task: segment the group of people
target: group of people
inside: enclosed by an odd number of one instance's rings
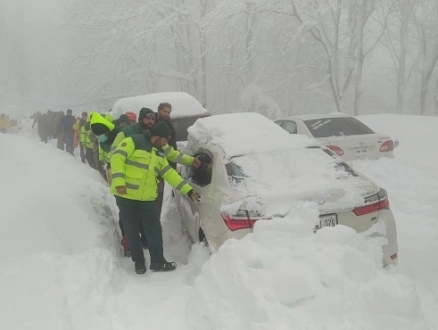
[[[71,141],[75,131],[79,130],[79,145],[83,162],[87,161],[89,165],[103,173],[110,186],[110,192],[115,196],[119,211],[119,222],[123,238],[122,243],[126,249],[129,245],[129,254],[135,264],[135,270],[137,274],[143,274],[147,271],[143,248],[148,248],[151,259],[150,269],[154,271],[168,271],[176,268],[176,263],[165,260],[163,250],[162,228],[160,220],[165,180],[174,188],[195,201],[199,200],[200,196],[186,181],[182,179],[175,169],[177,163],[187,166],[199,167],[202,163],[195,158],[177,151],[175,131],[170,119],[172,107],[169,103],[161,103],[156,113],[148,108],[142,108],[137,116],[134,112],[127,112],[115,120],[109,115],[105,116],[92,111],[88,114],[84,112],[79,120],[73,117],[70,109],[60,121],[61,132],[64,136],[67,151],[71,152]]]
[[[75,118],[70,109],[65,116],[62,111],[57,113],[49,111],[44,114],[36,113],[34,117],[41,141],[46,143],[49,138],[56,138],[58,148],[65,150],[73,155],[75,147],[79,147],[82,162],[99,171],[107,181],[119,207],[119,222],[122,235],[122,244],[125,250],[125,255],[130,255],[135,264],[136,274],[143,274],[147,271],[143,248],[149,249],[151,260],[150,269],[154,271],[168,271],[176,268],[176,263],[165,260],[163,250],[162,228],[160,220],[163,201],[164,181],[168,182],[172,187],[187,195],[194,201],[199,200],[200,196],[175,170],[177,163],[187,166],[199,167],[201,163],[198,159],[182,153],[177,150],[175,131],[170,119],[172,108],[170,103],[160,103],[156,113],[148,108],[142,108],[138,115],[130,110],[115,120],[111,114],[102,115],[95,111],[83,112],[79,118]]]

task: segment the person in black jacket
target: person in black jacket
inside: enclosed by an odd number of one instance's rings
[[[160,122],[165,122],[172,132],[172,134],[168,142],[168,144],[174,148],[176,151],[177,149],[176,140],[176,136],[174,127],[171,121],[170,115],[172,110],[172,108],[171,104],[167,103],[160,103],[158,107],[157,117],[155,125],[156,124]],[[176,167],[174,163],[170,164],[174,167]]]
[[[155,125],[161,122],[165,122],[170,129],[172,133],[168,140],[168,144],[177,150],[175,130],[170,118],[170,113],[171,115],[172,108],[171,104],[164,102],[165,103],[160,103],[158,107],[158,111],[156,115],[156,120]],[[156,205],[159,216],[161,216],[162,205],[163,203],[164,183],[163,179],[159,177],[158,190],[158,195],[156,201]],[[169,165],[176,170],[176,164],[169,161]]]
[[[76,122],[76,118],[72,115],[72,111],[73,110],[69,109],[67,111],[67,115],[61,119],[61,123],[60,123],[64,133],[65,138],[66,150],[68,152],[73,155],[74,153],[74,131],[75,133],[73,126]]]

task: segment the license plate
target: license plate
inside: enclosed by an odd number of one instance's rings
[[[360,156],[369,154],[368,153],[368,149],[366,148],[356,148],[355,151],[355,156]]]
[[[337,215],[338,214],[330,214],[328,215],[324,215],[320,216],[320,228],[325,227],[333,227],[337,225],[338,224]]]

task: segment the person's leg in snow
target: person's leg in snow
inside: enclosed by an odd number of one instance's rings
[[[161,213],[163,201],[164,195],[164,188],[165,184],[163,179],[160,178],[160,180],[158,183],[158,193],[156,201],[156,207],[158,215],[158,218],[161,219]]]
[[[165,271],[174,270],[177,265],[173,262],[167,262],[164,258],[163,252],[163,248],[162,229],[160,220],[157,213],[156,204],[154,200],[150,202],[141,202],[140,209],[140,220],[143,226],[144,232],[147,240],[149,251],[151,258],[151,262],[150,269],[154,271]]]
[[[130,200],[117,196],[116,199],[120,210],[120,214],[124,229],[128,237],[132,259],[135,263],[137,273],[142,275],[145,271],[145,261],[139,231],[138,222],[139,216],[142,223],[149,246],[149,251],[151,258],[151,262],[150,269],[156,271],[168,271],[176,268],[176,263],[172,262],[168,262],[164,259],[163,250],[162,229],[160,221],[157,214],[155,202],[140,201]]]
[[[120,210],[120,216],[122,220],[124,230],[125,230],[129,242],[132,260],[134,261],[136,273],[140,274],[144,274],[146,271],[145,260],[140,238],[138,230],[138,220],[140,209],[141,202],[139,201],[131,200],[116,196],[117,204]]]

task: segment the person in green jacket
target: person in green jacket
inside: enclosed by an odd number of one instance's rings
[[[155,113],[151,109],[147,108],[142,108],[139,113],[138,122],[134,125],[128,126],[123,128],[117,136],[112,145],[110,157],[112,153],[117,148],[120,143],[124,138],[129,137],[135,134],[142,134],[146,130],[151,129],[155,125],[156,121]],[[201,163],[195,158],[180,152],[168,144],[163,145],[161,149],[168,161],[181,164],[187,166],[192,166],[199,167]]]
[[[142,274],[146,272],[145,260],[138,229],[138,220],[142,222],[148,240],[151,259],[150,269],[156,271],[168,271],[176,268],[176,263],[165,261],[163,253],[162,229],[155,205],[155,200],[157,196],[157,177],[160,176],[174,188],[187,195],[193,200],[199,200],[200,196],[193,189],[169,164],[163,153],[159,149],[168,142],[171,131],[165,123],[161,123],[141,134],[134,135],[123,140],[114,152],[111,161],[112,174],[113,178],[110,191],[116,198],[117,204],[120,210],[122,222],[129,240],[132,258],[135,263],[136,274]]]
[[[93,134],[97,137],[99,144],[99,160],[102,164],[106,164],[106,175],[108,183],[111,184],[110,152],[112,144],[120,131],[114,124],[106,119],[101,115],[97,113],[92,113],[90,121],[90,127]],[[98,170],[102,173],[102,168]]]
[[[93,149],[93,143],[90,138],[92,133],[90,123],[86,117],[85,120],[83,115],[84,122],[80,130],[80,140],[81,154],[83,153],[84,156],[88,163],[90,167],[95,168],[94,154]]]
[[[141,134],[147,130],[149,130],[155,125],[156,115],[150,108],[142,108],[139,113],[138,120],[136,124],[129,126],[123,128],[117,136],[111,147],[110,158],[122,140],[136,134]],[[182,153],[176,150],[168,144],[162,146],[161,149],[168,161],[183,164],[181,165],[199,167],[201,164],[198,159]],[[143,247],[147,248],[148,244],[144,229],[140,222],[139,229]],[[162,191],[159,195],[156,205],[159,219],[161,217],[162,201]],[[122,236],[122,245],[125,247],[129,245],[125,243],[126,237],[122,221],[119,218],[119,223]],[[125,250],[125,255],[129,255],[129,252]]]

